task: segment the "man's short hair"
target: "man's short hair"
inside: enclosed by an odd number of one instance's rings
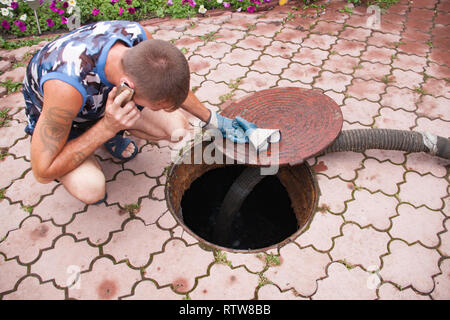
[[[182,52],[170,43],[162,40],[150,39],[138,44],[127,51],[122,60],[124,71],[134,81],[136,94],[152,102],[167,101],[173,103],[175,107],[180,107],[187,97],[189,90],[190,74],[188,62]]]

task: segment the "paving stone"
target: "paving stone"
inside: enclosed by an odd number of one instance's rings
[[[410,170],[415,171],[422,175],[429,173],[437,177],[444,178],[447,172],[446,166],[450,165],[450,160],[445,159],[421,152],[422,153],[412,153],[407,156],[407,160],[406,165],[407,169]]]
[[[224,82],[228,84],[237,79],[244,77],[246,72],[250,69],[237,65],[231,65],[224,63],[218,65],[217,70],[213,70],[205,77],[209,80],[216,82]]]
[[[354,66],[354,74],[353,74],[355,78],[360,78],[366,80],[371,80],[382,81],[383,77],[389,76],[391,70],[391,66],[378,63],[362,62]]]
[[[366,99],[374,102],[379,100],[381,95],[384,91],[386,86],[384,83],[371,80],[354,79],[351,85],[348,86],[347,91],[348,94],[358,99]]]
[[[400,164],[404,163],[405,159],[405,152],[401,151],[391,150],[382,150],[372,149],[370,150],[366,150],[365,153],[368,157],[371,157],[376,159],[381,162],[387,160],[391,161],[395,164]]]
[[[113,234],[111,240],[103,248],[104,254],[110,254],[118,261],[127,260],[133,267],[138,268],[145,266],[147,264],[151,254],[161,251],[164,243],[166,241],[170,238],[170,234],[166,231],[163,231],[153,224],[154,225],[145,226],[141,220],[135,219],[127,222],[124,226],[122,231]]]
[[[337,93],[333,91],[327,91],[323,93],[332,98],[338,105],[342,105],[345,98],[345,95],[340,93]]]
[[[257,36],[263,36],[268,38],[272,38],[275,34],[281,30],[281,24],[278,25],[274,23],[255,23],[255,28],[251,30],[251,34]]]
[[[176,40],[180,38],[182,34],[183,33],[172,30],[158,30],[157,32],[153,34],[153,37],[156,39],[167,41]]]
[[[263,257],[261,257],[261,254],[252,254],[238,253],[226,252],[226,259],[232,263],[233,268],[238,267],[243,265],[251,272],[255,273],[262,272],[265,266],[265,262]]]
[[[429,57],[432,61],[438,64],[449,66],[450,64],[450,59],[448,56],[448,50],[444,50],[436,48],[432,48],[431,51],[431,53]]]
[[[345,211],[345,201],[352,199],[352,190],[348,187],[348,183],[338,178],[328,179],[324,175],[318,174],[316,176],[321,192],[321,196],[319,199],[319,208],[326,208],[333,213],[337,214]]]
[[[173,216],[170,212],[165,212],[158,220],[158,225],[163,229],[167,229],[165,230],[171,229],[175,227],[177,223]]]
[[[220,29],[214,36],[216,37],[215,40],[217,42],[222,42],[226,43],[230,45],[233,45],[238,41],[242,39],[246,36],[245,32],[237,30]]]
[[[329,53],[326,51],[319,49],[313,49],[305,47],[300,49],[298,53],[297,53],[293,56],[292,61],[298,62],[304,65],[305,64],[311,64],[315,66],[320,66],[322,65],[324,60],[328,57]]]
[[[132,170],[136,174],[145,173],[151,177],[157,177],[162,175],[166,167],[171,164],[171,151],[167,148],[159,148],[150,144],[143,147],[139,155],[133,159],[125,163],[123,168]]]
[[[43,281],[54,280],[59,287],[67,287],[81,285],[81,283],[77,283],[77,276],[80,272],[88,270],[90,266],[90,264],[99,253],[98,249],[90,246],[86,241],[78,242],[70,235],[65,235],[57,239],[52,249],[43,251],[42,254],[37,261],[31,267],[31,272],[39,275]]]
[[[222,26],[222,28],[231,29],[241,30],[244,31],[246,30],[255,23],[256,17],[251,17],[253,18],[248,19],[243,16],[233,15],[229,21],[225,22]]]
[[[17,258],[20,263],[25,264],[31,263],[33,261],[38,257],[41,250],[51,247],[53,239],[61,233],[61,228],[56,227],[49,222],[41,222],[39,218],[35,216],[31,216],[23,221],[19,229],[17,229],[9,233],[5,241],[0,243],[0,252],[4,253],[8,259]]]
[[[260,55],[260,53],[254,50],[249,49],[235,48],[225,55],[225,56],[221,61],[228,64],[232,65],[234,64],[238,64],[242,66],[250,66],[253,62],[253,61],[257,60]]]
[[[30,163],[25,161],[22,159],[14,159],[14,156],[8,155],[0,162],[3,173],[0,177],[0,188],[3,188],[9,186],[13,180],[18,179],[22,176],[25,171],[30,168]],[[8,149],[8,153],[10,152]]]
[[[24,46],[19,48],[11,50],[7,50],[3,56],[4,59],[7,59],[13,61],[21,61],[24,59],[25,55],[30,54],[36,50],[37,49],[28,46]]]
[[[407,288],[400,290],[393,285],[389,283],[383,283],[378,290],[379,300],[430,300],[430,298],[426,296],[418,294],[411,288]]]
[[[209,57],[204,57],[197,55],[195,55],[190,57],[189,62],[190,73],[195,73],[198,75],[205,75],[209,73],[211,69],[215,68],[219,63],[219,61]]]
[[[217,42],[209,42],[206,44],[198,48],[195,53],[205,57],[211,57],[215,59],[222,59],[225,55],[226,53],[230,52],[231,48],[232,48],[229,44]]]
[[[403,54],[399,53],[401,54],[397,54],[397,58],[393,60],[392,67],[404,70],[409,70],[417,72],[424,72],[424,67],[426,66],[427,62],[425,58],[413,55],[409,55]]]
[[[391,227],[391,223],[390,219],[396,215],[397,215],[396,208],[398,201],[393,197],[389,197],[380,192],[373,193],[373,194],[366,190],[362,189],[360,190],[356,190],[353,195],[355,199],[347,203],[347,209],[344,215],[345,220],[357,223],[360,227],[364,228],[371,226],[378,230],[386,231]]]
[[[151,190],[151,197],[158,200],[164,200],[165,198],[165,186],[157,186]]]
[[[390,33],[385,33],[374,31],[369,38],[368,37],[367,43],[372,46],[383,47],[394,49],[399,42],[401,38],[399,35],[389,34]],[[395,19],[399,18],[396,14]],[[385,15],[383,15],[383,20],[385,19]]]
[[[201,249],[196,245],[187,247],[182,240],[175,239],[166,243],[162,253],[154,255],[150,266],[146,268],[146,277],[153,279],[157,282],[159,286],[172,285],[173,290],[180,293],[185,293],[191,290],[194,286],[197,277],[206,275],[208,267],[214,260],[212,252],[208,252]]]
[[[291,243],[280,249],[280,265],[269,268],[264,274],[265,276],[282,290],[285,290],[293,288],[301,295],[305,297],[313,295],[317,289],[317,280],[326,277],[325,267],[330,261],[330,260],[327,254],[319,253],[310,247],[301,249],[296,245]],[[292,277],[292,273],[297,276]]]
[[[0,277],[0,294],[13,290],[17,281],[21,278],[27,274],[27,267],[22,265],[18,264],[16,260],[14,259],[6,261],[2,254],[0,257],[0,272],[4,275],[9,275]]]
[[[200,278],[196,287],[189,295],[192,299],[197,300],[248,300],[253,298],[256,287],[257,288],[259,281],[258,275],[246,272],[244,268],[240,268],[232,269],[225,265],[216,263],[210,268],[208,277]]]
[[[12,64],[11,65],[11,61],[7,60],[0,60],[0,71],[1,73],[5,72],[10,68]]]
[[[297,52],[300,47],[300,45],[296,45],[289,43],[277,41],[273,41],[270,46],[265,49],[264,52],[269,55],[274,56],[280,56],[280,57],[289,59],[290,58]]]
[[[126,297],[120,300],[180,300],[186,296],[177,294],[172,291],[169,287],[162,288],[158,288],[154,282],[150,280],[144,280],[140,281],[134,289],[134,294],[130,296]]]
[[[376,128],[381,128],[403,130],[408,131],[415,126],[416,114],[402,110],[393,110],[389,108],[385,107],[379,110],[379,116],[375,117],[375,124]]]
[[[373,46],[368,45],[370,46],[367,46],[367,50],[363,53],[361,57],[362,59],[372,63],[377,62],[384,64],[390,64],[391,62],[391,58],[396,52],[395,50],[386,48],[380,48]]]
[[[329,59],[326,60],[323,66],[324,69],[329,70],[335,72],[341,72],[347,74],[351,74],[354,72],[354,68],[358,65],[359,59],[353,57],[347,56],[342,56],[335,54],[329,56]]]
[[[437,178],[429,174],[422,176],[415,172],[407,172],[405,176],[406,183],[400,185],[400,190],[399,197],[403,202],[407,202],[417,207],[424,205],[433,210],[440,210],[443,206],[442,198],[448,195],[447,188],[448,184],[445,180]]]
[[[5,194],[12,202],[16,202],[21,201],[22,204],[28,206],[35,206],[39,202],[41,198],[52,193],[52,189],[53,190],[57,184],[56,182],[51,182],[47,184],[42,184],[36,181],[31,170],[25,174],[24,179],[19,179],[14,181],[10,187],[6,190]]]
[[[141,279],[140,271],[129,268],[125,263],[114,264],[109,258],[103,257],[93,263],[91,271],[80,273],[80,285],[69,288],[68,293],[69,298],[73,298],[79,300],[110,300],[125,296],[130,294],[134,283]]]
[[[250,71],[242,80],[240,84],[239,83],[239,88],[249,92],[262,90],[270,88],[275,86],[279,78],[276,76],[266,73],[261,73],[254,71]]]
[[[358,57],[360,56],[362,51],[365,49],[366,45],[364,42],[342,39],[339,38],[336,43],[336,44],[333,45],[331,49],[341,55],[349,55],[354,57]]]
[[[268,284],[263,286],[258,290],[257,296],[258,294],[258,300],[308,300],[305,298],[303,298],[294,292],[294,290],[289,290],[282,292],[278,289],[278,287],[272,284]]]
[[[3,296],[3,300],[64,300],[64,290],[58,289],[50,282],[44,284],[34,275],[29,275],[17,283],[17,290],[7,295]]]
[[[312,168],[316,172],[321,172],[331,178],[338,176],[342,179],[350,181],[356,178],[356,174],[355,170],[362,168],[362,161],[364,157],[361,153],[351,152],[332,152],[334,153],[327,154],[318,158],[318,164]]]
[[[346,86],[350,84],[351,80],[351,76],[343,74],[338,72],[333,72],[325,71],[315,80],[314,87],[320,88],[324,90],[332,90],[336,92],[343,92],[346,90]]]
[[[425,57],[429,53],[430,49],[430,46],[424,41],[418,42],[417,40],[406,38],[404,38],[401,42],[397,49],[400,52],[417,55]]]
[[[375,288],[367,284],[372,275],[357,267],[350,270],[341,263],[333,262],[328,266],[327,271],[328,277],[318,281],[318,291],[313,295],[312,300],[372,300],[376,298]]]
[[[6,237],[8,233],[14,230],[18,229],[22,221],[26,219],[30,214],[23,210],[19,204],[10,205],[7,200],[0,200],[0,212],[2,213],[0,216],[0,240]]]
[[[175,41],[175,46],[181,50],[183,48],[187,49],[190,52],[194,52],[200,46],[204,45],[204,41],[197,37],[191,37],[184,35]]]
[[[88,239],[89,242],[94,245],[98,245],[105,244],[109,239],[111,233],[120,230],[123,223],[128,217],[116,206],[110,206],[106,207],[104,203],[97,205],[90,205],[86,212],[80,213],[76,215],[74,220],[70,224],[66,226],[66,232],[74,235],[79,240]]]
[[[370,35],[371,31],[367,29],[348,27],[346,27],[345,30],[340,33],[339,38],[342,38],[348,40],[365,42]]]
[[[333,36],[337,36],[342,29],[342,25],[338,23],[323,21],[319,21],[315,26],[313,30],[314,33],[329,34],[327,35]]]
[[[395,86],[399,88],[405,88],[405,87],[413,90],[419,87],[420,87],[420,85],[423,81],[423,77],[422,75],[415,72],[409,71],[405,71],[397,69],[394,69],[392,73],[391,81],[390,83]]]
[[[155,179],[148,178],[143,174],[134,175],[129,171],[126,170],[121,172],[117,175],[113,181],[107,182],[106,187],[108,195],[107,204],[119,203],[123,207],[127,204],[132,204],[137,203],[140,198],[148,196],[151,188],[156,185]]]
[[[403,109],[407,111],[415,111],[417,108],[416,104],[420,101],[420,94],[410,89],[406,88],[399,88],[392,86],[388,85],[386,89],[386,93],[382,94],[382,98],[380,103],[385,106],[388,106],[395,110],[399,109]]]
[[[282,73],[284,68],[288,67],[289,61],[290,60],[279,57],[273,57],[264,54],[250,67],[252,71],[253,70],[258,71],[262,73],[269,73],[274,75],[278,75]]]
[[[6,72],[1,75],[0,76],[0,82],[5,82],[9,80],[10,80],[13,82],[22,82],[26,72],[26,67],[18,67],[16,68]]]
[[[450,110],[448,107],[449,101],[450,100],[442,97],[437,97],[437,98],[427,95],[422,97],[422,101],[418,103],[418,107],[417,111],[418,115],[427,117],[432,119],[437,118],[442,119],[440,120],[450,121]]]
[[[389,254],[382,257],[383,263],[383,268],[379,271],[383,281],[390,281],[404,288],[411,285],[416,290],[424,294],[431,292],[434,286],[432,277],[440,272],[438,265],[438,261],[440,257],[436,250],[427,249],[417,243],[412,245],[408,245],[404,242],[399,240],[394,240],[389,243]]]
[[[282,41],[287,41],[292,42],[296,44],[301,44],[308,34],[308,32],[304,31],[295,30],[287,28],[283,28],[274,38],[275,40]]]
[[[166,201],[160,201],[149,199],[144,198],[141,202],[139,211],[136,216],[144,220],[146,225],[153,224],[168,210]]]
[[[344,119],[350,122],[358,122],[364,125],[370,125],[374,122],[374,118],[378,112],[379,104],[365,100],[359,101],[353,98],[348,98],[344,100],[344,104],[341,108],[343,115]]]
[[[259,51],[261,51],[267,46],[271,43],[271,40],[263,37],[256,37],[252,35],[250,35],[245,38],[244,39],[239,41],[236,45],[244,49],[251,49]]]
[[[342,236],[334,239],[334,246],[330,253],[333,261],[343,261],[350,265],[360,265],[367,270],[375,267],[380,268],[381,264],[381,256],[387,253],[387,245],[390,239],[389,235],[387,233],[377,231],[371,227],[361,229],[360,227],[352,223],[347,223],[341,228]]]
[[[427,67],[425,67],[425,73],[429,75],[439,79],[449,78],[450,76],[450,67],[442,66],[432,62],[429,62]]]
[[[192,27],[187,28],[187,30],[183,33],[193,36],[203,36],[219,30],[220,26],[212,24],[205,24],[200,23],[196,24]]]
[[[12,146],[17,140],[25,137],[26,133],[24,131],[25,126],[26,128],[26,124],[18,123],[14,121],[9,121],[8,126],[0,127],[0,147],[2,148]]]
[[[324,35],[310,34],[310,36],[302,42],[302,46],[305,47],[309,47],[313,49],[317,49],[316,48],[324,50],[329,50],[334,43],[336,42],[337,38],[334,36]]]
[[[435,247],[439,245],[439,239],[437,234],[444,231],[443,224],[444,216],[439,212],[431,211],[425,207],[415,208],[409,204],[405,204],[401,203],[397,209],[399,216],[394,217],[392,220],[393,225],[390,231],[392,237],[401,239],[411,244],[418,241],[423,245],[427,247]]]
[[[198,89],[195,94],[199,100],[203,102],[207,102],[213,104],[220,104],[221,102],[220,97],[228,94],[233,90],[224,83],[215,83],[209,80],[207,80],[202,84],[201,88]]]
[[[56,188],[51,197],[45,197],[33,210],[33,214],[40,216],[43,221],[52,220],[55,224],[60,226],[64,225],[68,223],[72,220],[75,213],[83,211],[86,205],[71,195],[67,191],[61,183]]]
[[[357,186],[367,188],[370,192],[375,192],[379,190],[389,195],[393,195],[397,193],[399,189],[398,184],[403,181],[404,168],[393,164],[389,162],[379,162],[374,159],[366,159],[364,162],[364,169],[358,172],[358,177],[355,181]]]
[[[340,234],[340,228],[343,222],[342,217],[326,212],[320,212],[320,208],[318,213],[316,212],[313,219],[305,232],[304,232],[295,240],[300,246],[305,247],[311,244],[316,250],[323,251],[328,251],[332,248],[333,244],[333,238]]]
[[[447,81],[430,78],[422,85],[422,89],[428,94],[430,94],[436,97],[438,96],[442,96],[448,99],[450,99],[450,85]]]
[[[440,234],[439,235],[440,240],[441,242],[439,247],[438,248],[439,252],[445,256],[450,256],[450,219],[447,218],[443,224],[446,231]],[[447,206],[447,210],[448,212],[448,208]]]
[[[300,88],[313,89],[311,85],[302,83],[303,82],[296,81],[292,81],[284,79],[278,81],[278,87],[296,87]]]

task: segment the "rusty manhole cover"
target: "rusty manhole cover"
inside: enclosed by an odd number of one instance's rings
[[[287,164],[293,165],[301,163],[307,159],[316,155],[329,146],[337,137],[342,129],[343,119],[339,106],[329,97],[319,91],[292,87],[284,87],[264,90],[247,96],[231,103],[223,109],[222,115],[231,118],[238,116],[256,124],[259,128],[280,129],[282,136],[280,143],[276,146],[272,145],[264,156],[268,158],[272,157],[275,151],[278,155],[276,164],[280,166]],[[232,151],[225,141],[222,148],[218,145],[219,151],[234,159],[246,159],[243,163],[261,165],[258,155],[255,163],[248,161],[250,152],[248,144],[240,150],[235,144]]]

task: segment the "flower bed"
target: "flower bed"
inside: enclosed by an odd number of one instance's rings
[[[136,21],[158,17],[184,18],[206,13],[210,10],[219,9],[248,12],[254,12],[262,3],[276,2],[276,0],[94,0],[88,1],[78,0],[41,0],[36,12],[39,20],[39,26],[42,33],[56,31],[61,29],[66,30],[71,26],[69,22],[78,16],[80,25],[103,20],[132,20]],[[33,11],[25,0],[0,0],[0,35],[5,38],[37,35],[39,31]]]

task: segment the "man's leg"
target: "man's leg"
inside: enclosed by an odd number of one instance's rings
[[[180,141],[189,129],[189,123],[181,110],[177,110],[169,113],[163,110],[155,111],[145,108],[141,111],[141,116],[133,127],[133,128],[127,130],[133,135],[140,138],[152,141],[167,140],[172,142],[176,142]]]
[[[81,201],[87,204],[91,204],[103,199],[105,195],[106,186],[105,177],[101,168],[97,160],[94,155],[91,155],[78,167],[65,175],[59,179],[69,193]]]

